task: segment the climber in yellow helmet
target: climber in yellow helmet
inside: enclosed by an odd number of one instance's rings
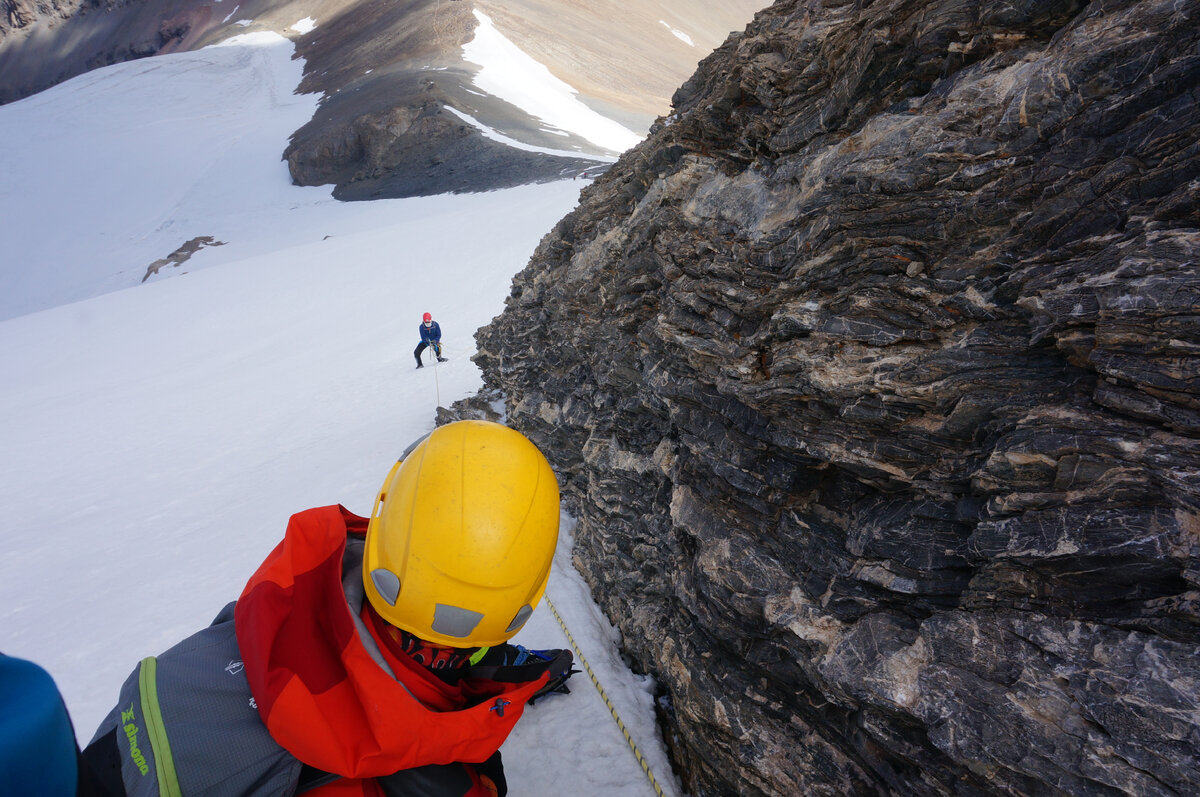
[[[569,650],[533,651],[507,643],[529,618],[545,591],[559,531],[559,495],[556,478],[542,453],[523,435],[500,424],[461,420],[439,428],[410,447],[387,475],[368,520],[335,505],[293,515],[284,538],[251,578],[242,593],[210,626],[159,656],[145,660],[125,684],[119,702],[83,754],[117,795],[195,794],[219,783],[220,794],[340,796],[415,793],[461,797],[493,797],[507,793],[498,749],[529,702],[550,691],[565,691],[572,663]]]
[[[493,646],[505,642],[525,623],[545,589],[558,533],[559,499],[556,478],[542,454],[521,435],[503,426],[482,422],[464,422],[443,428],[419,443],[393,467],[379,495],[367,530],[363,568],[367,597],[378,614],[390,624],[432,643],[455,647]]]

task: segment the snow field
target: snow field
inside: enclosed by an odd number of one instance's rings
[[[511,281],[541,238],[576,203],[580,184],[569,181],[489,193],[347,204],[332,201],[329,190],[291,187],[279,155],[289,134],[312,114],[315,98],[292,95],[301,73],[288,45],[256,35],[226,46],[103,68],[0,110],[0,233],[7,243],[0,275],[0,500],[5,512],[0,579],[0,651],[34,660],[54,674],[85,744],[139,658],[159,652],[209,623],[281,537],[290,513],[334,502],[365,515],[393,460],[412,440],[431,429],[439,392],[443,406],[477,391],[482,380],[471,360],[474,331],[500,312]],[[652,794],[640,767],[589,681],[581,674],[567,696],[553,696],[531,708],[504,749],[514,795]],[[678,794],[655,731],[650,680],[630,674],[617,653],[618,640],[570,564],[569,522],[548,591],[668,794]],[[412,355],[421,313],[428,310],[442,324],[448,363],[415,371]],[[516,640],[534,648],[566,646],[559,626],[543,605]],[[223,241],[141,283],[147,265],[200,234]]]

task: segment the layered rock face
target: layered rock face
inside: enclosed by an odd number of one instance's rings
[[[694,794],[1157,794],[1200,794],[1200,63],[1200,2],[1036,0],[999,4],[947,0],[781,1],[712,55],[674,97],[675,113],[586,192],[579,207],[543,240],[497,319],[477,334],[487,390],[505,395],[510,420],[550,454],[577,517],[576,563],[622,634],[629,655],[661,684],[664,727],[686,787]]]

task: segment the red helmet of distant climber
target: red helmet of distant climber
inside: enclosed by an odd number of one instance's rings
[[[432,317],[431,313],[427,312],[426,311],[423,315],[423,322],[428,322],[432,321]]]

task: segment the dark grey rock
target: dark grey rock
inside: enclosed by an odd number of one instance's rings
[[[700,65],[648,139],[584,192],[581,204],[542,241],[498,318],[476,335],[486,387],[506,396],[507,418],[550,454],[577,519],[575,559],[639,667],[657,676],[670,750],[691,794],[1197,794],[1200,784],[1200,323],[1200,2],[1164,0],[987,4],[942,0],[854,3],[779,1]]]

